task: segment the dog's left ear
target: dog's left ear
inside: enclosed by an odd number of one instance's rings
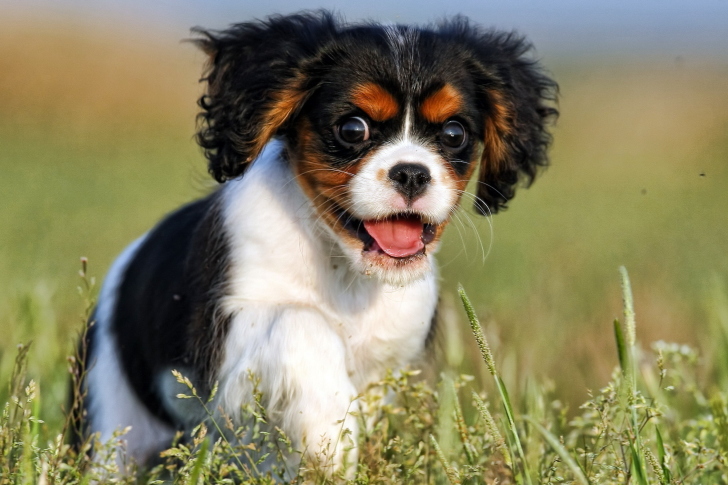
[[[478,109],[484,114],[483,152],[477,190],[478,200],[474,207],[480,214],[489,215],[506,208],[507,202],[514,196],[517,185],[522,182],[527,186],[532,183],[539,169],[548,164],[547,150],[552,138],[548,130],[549,122],[559,116],[556,107],[559,86],[544,73],[538,63],[531,58],[532,46],[522,37],[513,33],[480,30],[472,26],[463,18],[457,18],[440,28],[464,45],[477,90]]]
[[[264,21],[237,24],[225,31],[215,32],[193,29],[202,37],[193,41],[210,56],[209,71],[202,81],[207,81],[207,91],[200,99],[200,127],[197,138],[209,161],[209,171],[219,183],[242,175],[268,141],[285,128],[287,123],[294,117],[313,90],[315,80],[306,74],[305,63],[317,55],[320,46],[336,34],[337,23],[332,14],[322,11],[314,13],[285,16],[273,16]]]

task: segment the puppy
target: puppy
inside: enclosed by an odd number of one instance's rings
[[[422,28],[398,25],[346,24],[324,11],[238,24],[220,32],[197,30],[197,44],[210,56],[198,138],[209,162],[209,172],[221,185],[213,193],[174,212],[130,246],[114,262],[103,285],[88,336],[88,373],[85,381],[88,430],[107,440],[117,428],[132,427],[124,437],[127,457],[143,464],[169,444],[176,430],[190,430],[206,416],[189,401],[174,397],[184,391],[170,371],[177,370],[189,377],[203,397],[219,385],[211,407],[242,423],[241,406],[253,400],[252,374],[257,378],[271,426],[278,426],[292,439],[293,447],[318,460],[327,449],[333,471],[356,460],[356,446],[343,450],[342,428],[355,444],[359,425],[351,413],[360,407],[355,397],[391,370],[401,369],[423,356],[433,329],[438,293],[435,253],[443,232],[474,173],[478,172],[476,211],[487,216],[505,207],[519,182],[528,184],[547,162],[548,122],[555,114],[556,86],[530,56],[530,45],[518,35],[482,29],[461,18]]]

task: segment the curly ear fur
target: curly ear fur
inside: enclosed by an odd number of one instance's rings
[[[441,33],[453,36],[467,47],[470,53],[470,63],[477,87],[480,106],[485,118],[484,148],[478,181],[476,211],[486,216],[507,208],[507,202],[514,196],[518,183],[522,182],[527,186],[532,183],[539,169],[548,165],[547,150],[552,138],[546,127],[559,115],[555,106],[558,95],[558,85],[544,74],[538,63],[530,58],[532,47],[524,38],[516,34],[481,30],[470,25],[467,19],[459,17],[441,26]]]
[[[219,183],[241,176],[269,140],[282,130],[301,107],[312,91],[315,81],[305,74],[304,62],[317,54],[320,45],[333,36],[337,29],[336,21],[332,13],[320,12],[288,16],[272,16],[265,21],[236,24],[221,32],[192,29],[202,37],[193,42],[210,56],[209,68],[203,80],[207,82],[207,91],[197,102],[203,110],[198,117],[200,124],[197,139],[209,161],[208,171]]]

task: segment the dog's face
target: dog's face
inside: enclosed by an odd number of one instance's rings
[[[462,198],[469,180],[479,167],[480,173],[475,207],[482,215],[498,211],[512,195],[520,177],[530,183],[538,166],[546,163],[545,150],[550,138],[543,126],[556,110],[546,105],[555,95],[555,84],[540,73],[536,65],[524,57],[529,45],[514,35],[480,31],[461,19],[430,29],[389,26],[341,27],[329,14],[277,17],[265,23],[240,24],[222,33],[208,34],[200,44],[213,56],[207,95],[200,99],[205,123],[198,139],[209,155],[211,173],[220,181],[240,176],[266,143],[275,135],[285,139],[287,156],[303,192],[310,198],[321,222],[346,253],[355,269],[393,283],[407,283],[430,270],[430,258],[448,221]]]
[[[426,255],[433,253],[445,226],[460,200],[470,177],[482,158],[485,115],[478,110],[473,84],[462,61],[441,58],[447,51],[415,62],[390,46],[424,34],[391,28],[383,39],[374,39],[343,51],[336,64],[323,75],[320,87],[305,103],[289,131],[290,157],[301,185],[357,269],[389,279],[406,280],[420,275],[429,268],[430,260]],[[376,58],[374,65],[362,66],[360,61],[368,56]]]

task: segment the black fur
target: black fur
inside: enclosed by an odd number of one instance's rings
[[[495,213],[507,207],[507,202],[514,196],[518,182],[523,181],[527,186],[532,183],[539,169],[548,165],[547,150],[553,138],[547,130],[548,123],[559,115],[555,105],[558,94],[558,85],[544,74],[539,64],[531,57],[532,45],[523,37],[513,32],[500,32],[482,29],[472,25],[465,17],[458,17],[440,26],[440,33],[468,47],[473,63],[482,111],[489,111],[488,88],[495,88],[504,93],[512,111],[512,133],[505,137],[506,151],[504,166],[497,171],[481,170],[477,194],[480,200],[474,206],[480,214]]]
[[[205,111],[199,115],[203,126],[198,134],[198,143],[205,149],[211,175],[220,183],[243,174],[249,164],[258,154],[255,150],[266,115],[276,100],[275,96],[292,83],[304,65],[305,60],[321,54],[319,47],[333,39],[338,25],[331,13],[322,12],[317,14],[303,14],[288,16],[272,16],[267,21],[235,24],[226,31],[218,32],[193,29],[204,37],[195,41],[210,57],[210,71],[204,79],[208,84],[207,93],[199,99],[198,105]],[[301,86],[303,90],[312,86]]]
[[[222,231],[216,229],[216,194],[188,205],[168,216],[150,233],[127,268],[118,291],[118,303],[113,316],[112,328],[121,353],[121,361],[132,388],[154,416],[171,425],[178,425],[163,407],[155,377],[172,369],[198,369],[193,378],[204,386],[207,371],[224,345],[215,336],[226,334],[226,329],[216,328],[226,322],[215,322],[212,314],[217,292],[222,290],[227,268],[225,242]]]

